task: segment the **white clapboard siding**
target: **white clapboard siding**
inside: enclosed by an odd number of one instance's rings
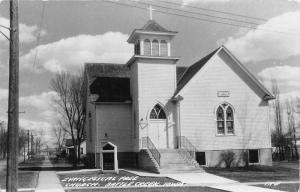
[[[139,151],[139,119],[138,100],[138,65],[134,64],[133,63],[130,67],[131,78],[130,79],[130,85],[132,101],[132,125],[133,131],[132,129],[133,141],[133,150],[135,151]]]
[[[140,132],[139,136],[142,137],[147,136],[148,118],[151,109],[158,103],[163,106],[167,116],[168,128],[169,146],[172,147],[174,146],[173,140],[175,127],[174,120],[174,115],[175,106],[169,102],[170,97],[173,95],[176,87],[176,65],[168,61],[158,61],[157,63],[153,63],[156,61],[150,61],[148,62],[138,63],[138,102],[139,120],[141,119],[145,120],[141,124],[140,128]]]
[[[181,127],[181,135],[186,137],[200,150],[215,150],[232,149],[255,148],[270,148],[270,134],[268,124],[268,106],[267,102],[263,101],[261,95],[261,91],[250,88],[246,82],[250,79],[242,73],[237,74],[235,69],[236,65],[232,60],[223,60],[219,55],[215,55],[189,82],[179,94],[185,99],[180,103]],[[231,136],[216,136],[216,118],[215,111],[217,106],[223,102],[228,102],[233,106],[234,110],[235,135]],[[229,91],[230,97],[217,97],[217,91]]]
[[[97,104],[97,120],[98,136],[101,141],[105,141],[108,140],[114,144],[118,147],[118,152],[125,152],[132,151],[132,146],[131,123],[131,104],[101,104],[103,105]],[[107,138],[105,138],[105,133],[107,134]]]
[[[87,148],[87,152],[90,153],[94,153],[95,149],[96,134],[94,133],[96,132],[95,125],[95,109],[94,105],[91,104],[89,100],[88,99],[87,106],[86,104],[87,108],[86,121],[85,128],[87,136],[87,142],[86,144]],[[91,116],[88,115],[90,114]]]
[[[139,63],[139,77],[138,81],[139,87],[139,109],[140,117],[147,117],[148,111],[158,102],[165,106],[168,101],[173,94],[175,90],[176,74],[176,66],[173,64],[166,64],[144,63]]]

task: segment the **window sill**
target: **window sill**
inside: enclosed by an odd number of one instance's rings
[[[222,137],[231,136],[237,136],[234,134],[217,134],[214,136],[218,137]]]
[[[254,163],[250,163],[249,161],[249,165],[251,166],[258,165],[262,164],[260,162]]]

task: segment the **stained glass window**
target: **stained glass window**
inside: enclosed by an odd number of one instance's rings
[[[150,119],[166,119],[166,115],[164,111],[160,105],[156,104],[152,110],[151,109],[150,115]]]
[[[224,103],[219,106],[218,107],[216,112],[217,122],[217,134],[234,134],[234,116],[232,107],[227,103]]]
[[[226,119],[227,133],[232,134],[234,134],[234,130],[233,126],[234,128],[233,115],[233,111],[231,107],[229,106],[227,106],[226,111]]]
[[[217,110],[217,133],[219,134],[223,134],[225,133],[224,120],[224,112],[222,107],[220,105]]]

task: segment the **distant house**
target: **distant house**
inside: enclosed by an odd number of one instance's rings
[[[297,139],[296,143],[298,155],[300,156],[300,127],[296,127],[295,131],[296,129],[296,139]]]
[[[175,66],[180,57],[173,56],[171,51],[172,41],[177,32],[167,30],[151,19],[143,28],[134,30],[127,41],[134,44],[135,53],[126,64],[114,64],[90,63],[85,65],[85,78],[87,86],[87,100],[86,105],[87,119],[86,123],[87,139],[87,151],[92,167],[100,167],[104,157],[100,156],[101,148],[109,142],[118,147],[118,167],[138,167],[159,172],[171,167],[175,169],[204,166],[224,166],[221,154],[229,150],[235,153],[235,165],[241,165],[247,162],[264,165],[271,165],[272,161],[271,148],[271,141],[268,117],[269,100],[274,98],[270,92],[238,61],[228,49],[222,46],[188,67]]]
[[[69,155],[73,153],[74,155],[74,148],[72,139],[66,139],[65,144],[65,146],[66,154]],[[84,142],[81,142],[80,147],[80,151],[81,155],[86,154],[86,141],[82,141]],[[78,146],[77,141],[74,142],[76,142],[76,146]]]

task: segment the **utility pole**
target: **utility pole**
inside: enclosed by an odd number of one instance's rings
[[[29,161],[29,153],[30,155],[29,151],[30,152],[29,148],[30,144],[30,131],[28,129],[28,137],[27,135],[28,141],[28,147],[27,151],[28,153],[27,152],[28,159]]]
[[[18,0],[10,0],[10,37],[9,60],[9,88],[8,111],[8,149],[7,164],[6,187],[6,192],[18,192],[18,152],[19,120],[19,34],[18,11]]]
[[[31,133],[31,153],[33,157],[34,151],[34,138],[32,132]]]

